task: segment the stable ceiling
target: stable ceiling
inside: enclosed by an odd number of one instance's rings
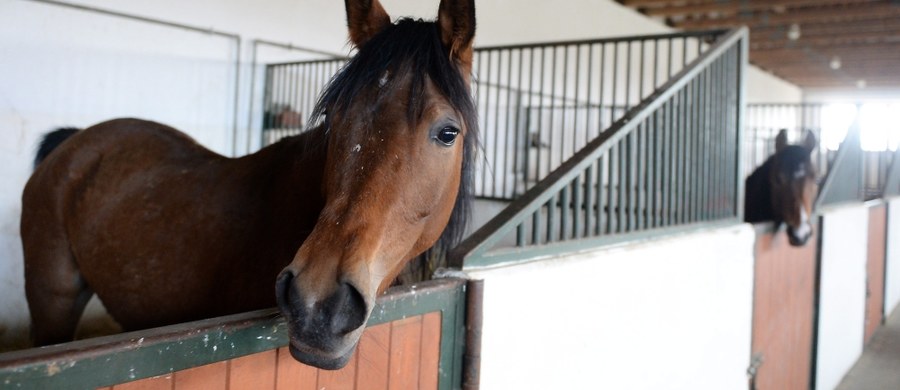
[[[703,30],[747,26],[750,30],[750,62],[803,88],[849,88],[900,87],[900,0],[623,0],[617,0],[622,4],[637,10],[651,17],[660,19],[670,26],[684,30]]]

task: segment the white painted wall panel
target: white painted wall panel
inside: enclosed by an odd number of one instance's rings
[[[834,389],[862,352],[865,320],[867,237],[868,227],[868,208],[860,204],[836,208],[823,211],[820,283],[820,294],[818,331],[816,385],[818,389]]]
[[[472,277],[485,279],[481,383],[483,389],[736,389],[746,387],[746,371],[750,358],[754,232],[747,224],[647,241],[510,267],[470,272]]]

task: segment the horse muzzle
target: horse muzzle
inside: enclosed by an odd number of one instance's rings
[[[812,235],[813,229],[809,223],[804,223],[795,228],[792,226],[787,226],[787,234],[790,245],[795,246],[802,246],[806,244],[806,243]]]
[[[321,299],[316,299],[315,295],[303,288],[291,270],[286,269],[279,276],[276,282],[276,300],[279,308],[287,321],[291,355],[300,362],[320,368],[332,370],[339,369],[346,365],[355,349],[368,318],[371,308],[358,288],[347,282],[338,283],[333,290]]]

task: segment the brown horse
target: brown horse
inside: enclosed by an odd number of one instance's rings
[[[790,244],[794,246],[803,246],[811,236],[813,231],[810,221],[812,206],[818,192],[816,181],[816,171],[809,156],[817,144],[816,136],[808,131],[802,145],[787,145],[787,131],[782,129],[776,137],[775,144],[776,152],[771,156],[745,180],[745,198],[744,221],[753,223],[770,221],[778,224],[785,223]]]
[[[317,124],[311,130],[235,160],[211,152],[170,127],[136,119],[111,120],[73,134],[39,164],[24,190],[21,230],[25,254],[26,293],[32,316],[32,335],[39,346],[70,340],[86,301],[96,292],[112,316],[128,331],[278,305],[287,319],[292,356],[305,363],[332,370],[347,364],[376,300],[409,260],[439,241],[449,244],[458,239],[465,219],[477,131],[475,110],[469,89],[475,21],[473,0],[441,0],[437,22],[401,20],[394,25],[377,0],[346,0],[350,38],[359,51],[327,86],[309,123]]]

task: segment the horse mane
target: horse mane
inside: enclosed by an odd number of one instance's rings
[[[451,61],[449,50],[442,44],[438,23],[404,18],[389,26],[369,40],[330,81],[321,95],[307,123],[313,128],[321,126],[330,131],[328,110],[343,112],[347,110],[353,98],[368,89],[378,86],[385,74],[396,75],[409,75],[412,79],[408,103],[407,119],[411,125],[421,118],[425,107],[426,81],[430,79],[439,91],[460,114],[464,121],[467,131],[464,137],[462,170],[457,198],[448,224],[434,248],[440,250],[448,250],[459,243],[463,237],[471,211],[474,170],[474,156],[479,144],[479,136],[476,107],[468,86],[458,66]],[[388,77],[387,83],[399,82],[405,77]],[[371,118],[363,118],[364,123],[372,123]],[[372,116],[374,111],[361,114]],[[382,103],[380,96],[375,106]]]

